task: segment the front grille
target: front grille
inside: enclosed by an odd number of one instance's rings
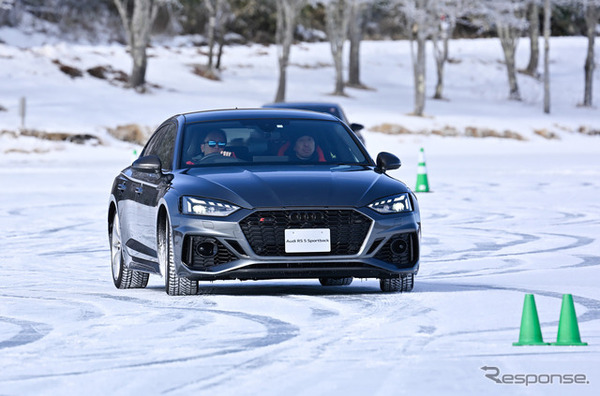
[[[214,266],[227,263],[235,260],[238,258],[216,239],[199,236],[187,236],[184,241],[183,248],[183,253],[182,257],[186,265],[192,269],[197,270],[207,270]],[[206,255],[201,254],[199,246],[204,243],[208,246],[213,246],[213,250]]]
[[[255,253],[261,256],[343,255],[352,255],[357,254],[371,226],[371,220],[363,214],[353,210],[284,210],[280,211],[260,211],[252,214],[243,219],[240,223],[241,228],[248,242]],[[285,253],[285,229],[309,229],[311,228],[326,228],[330,230],[331,252],[305,253]]]
[[[398,268],[409,268],[415,265],[418,259],[419,252],[418,249],[418,241],[416,233],[406,233],[402,234],[397,234],[391,237],[388,241],[377,253],[374,257],[385,262],[393,264]]]

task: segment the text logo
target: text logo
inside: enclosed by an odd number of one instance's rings
[[[536,384],[537,385],[555,385],[559,384],[566,385],[576,385],[589,384],[586,374],[564,374],[550,373],[534,374],[530,373],[502,374],[498,367],[490,366],[484,366],[480,368],[486,372],[485,377],[498,384],[511,385],[523,385],[527,386]]]

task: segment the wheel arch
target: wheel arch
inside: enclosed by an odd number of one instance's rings
[[[157,246],[161,236],[164,236],[166,222],[167,222],[168,219],[170,222],[169,215],[169,214],[165,204],[161,204],[157,212],[156,228]]]
[[[114,221],[114,217],[117,212],[117,207],[114,201],[111,200],[108,211],[108,234],[110,238],[110,234],[111,236]]]

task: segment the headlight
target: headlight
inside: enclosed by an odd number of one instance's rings
[[[183,214],[199,215],[224,217],[229,215],[241,208],[239,207],[228,203],[205,199],[183,196],[181,208]]]
[[[413,210],[411,202],[408,193],[404,193],[398,195],[378,200],[368,205],[368,207],[380,213],[384,214],[388,214],[406,212],[410,212]]]

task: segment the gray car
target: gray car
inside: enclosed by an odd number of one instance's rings
[[[348,126],[334,116],[312,112],[266,109],[239,110],[235,109],[179,114],[165,121],[151,137],[136,161],[117,175],[111,191],[108,212],[108,223],[113,281],[117,288],[141,288],[147,285],[150,274],[163,275],[167,294],[173,295],[197,294],[198,281],[315,278],[324,286],[349,285],[354,278],[379,278],[381,290],[392,292],[412,291],[419,264],[421,223],[417,199],[405,184],[387,175],[386,171],[400,167],[400,160],[392,154],[383,152],[373,161]]]
[[[331,102],[278,102],[274,103],[265,104],[261,107],[268,108],[295,109],[313,111],[331,114],[337,117],[349,126],[359,138],[362,143],[366,144],[361,132],[364,128],[364,125],[357,123],[351,123],[346,116],[344,111],[339,104]]]

